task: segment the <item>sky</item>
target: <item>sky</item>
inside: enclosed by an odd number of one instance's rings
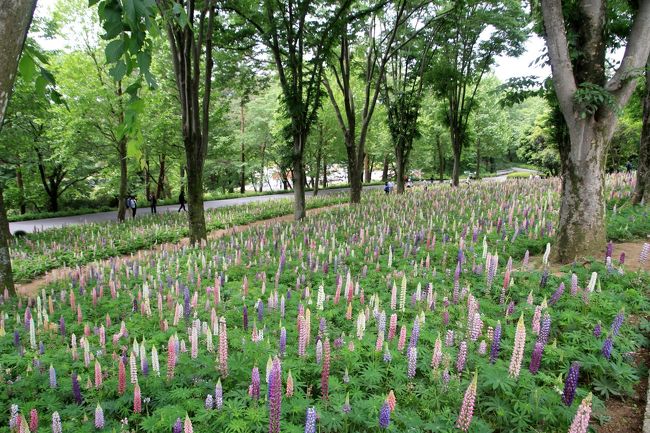
[[[534,61],[545,51],[545,43],[543,39],[537,36],[532,36],[525,44],[525,52],[521,56],[517,58],[502,56],[497,57],[494,72],[496,76],[500,81],[504,82],[511,78],[532,75],[542,78],[547,78],[550,74],[550,67],[544,64],[541,65],[531,66]],[[37,4],[36,15],[42,17],[46,17],[50,16],[57,0],[39,0]],[[52,50],[63,49],[67,45],[67,41],[61,38],[51,40],[38,40],[46,50]]]

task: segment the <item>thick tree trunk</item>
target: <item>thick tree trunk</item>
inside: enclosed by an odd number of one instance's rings
[[[645,95],[642,101],[643,105],[643,118],[641,135],[639,147],[639,152],[636,184],[632,203],[637,204],[642,202],[646,204],[650,204],[650,70],[646,69]],[[646,67],[650,69],[650,58]]]
[[[348,168],[348,179],[350,195],[350,203],[360,203],[362,187],[363,170],[363,166],[359,166],[357,163],[356,150],[356,146],[346,145]],[[363,164],[363,160],[359,161],[359,163]]]
[[[263,190],[263,186],[265,174],[265,156],[266,144],[266,140],[264,140],[261,146],[261,155],[260,160],[261,158],[260,167],[260,176],[259,191],[262,192]]]
[[[47,207],[49,212],[57,212],[59,209],[59,205],[58,201],[59,195],[59,185],[55,182],[50,182],[50,186],[47,191],[48,199],[48,205]]]
[[[323,188],[327,188],[328,184],[327,171],[327,163],[325,155],[323,157]]]
[[[306,215],[305,194],[305,174],[302,159],[302,155],[294,152],[293,159],[292,179],[294,191],[294,219],[297,221],[304,219]],[[303,139],[301,137],[296,139]]]
[[[400,143],[395,147],[396,165],[396,192],[400,194],[404,192],[405,188],[405,179],[406,159],[404,153],[404,145]]]
[[[558,258],[563,263],[573,262],[577,257],[598,256],[599,252],[604,248],[606,241],[604,183],[604,164],[606,139],[599,131],[592,135],[587,129],[583,143],[572,142],[572,149],[565,164],[565,169],[562,181],[562,197],[561,201],[558,240]]]
[[[187,200],[188,204],[189,234],[190,242],[194,244],[199,242],[207,237],[207,233],[204,215],[203,196],[203,171],[204,161],[202,155],[196,155],[187,150],[191,147],[186,144],[187,162]]]
[[[19,210],[21,215],[24,215],[26,212],[25,191],[23,178],[22,169],[20,163],[16,168],[16,182],[18,189],[19,195],[18,199],[19,203]]]
[[[365,183],[370,183],[371,181],[371,168],[370,157],[368,153],[366,153],[364,157],[364,173]]]
[[[126,198],[128,185],[127,166],[127,140],[124,136],[118,143],[118,154],[120,169],[119,198],[118,196],[118,211],[117,218],[119,222],[123,222],[125,220],[126,208]]]
[[[165,192],[165,181],[166,183],[165,174],[165,163],[166,157],[163,153],[159,158],[159,170],[157,184],[156,197],[159,199],[163,199]]]
[[[6,214],[6,210],[4,205],[3,190],[1,182],[0,184],[0,291],[3,292],[7,290],[10,295],[15,295],[15,290],[13,281],[13,277],[9,247],[11,236],[9,230],[9,225]]]
[[[456,146],[455,144],[452,144],[453,150],[453,163],[452,178],[452,182],[453,186],[459,186],[460,166],[460,153],[461,151],[460,146]]]
[[[245,143],[244,141],[245,123],[244,106],[243,101],[240,104],[240,128],[241,150],[241,160],[240,183],[240,193],[245,194]]]
[[[313,196],[317,196],[319,190],[320,172],[321,168],[322,150],[322,139],[317,150],[316,161],[316,167],[315,178],[313,184]],[[322,138],[322,125],[319,129],[319,138]]]
[[[385,183],[388,181],[389,161],[388,155],[387,153],[384,157],[383,163],[382,178],[382,182]]]
[[[8,0],[3,2],[0,8],[0,53],[0,130],[1,130],[6,110],[13,88],[18,64],[25,40],[36,6],[36,0]],[[0,289],[7,290],[9,294],[14,295],[15,293],[9,248],[9,240],[7,235],[8,225],[3,196],[3,189],[0,184]]]
[[[444,177],[444,158],[441,141],[439,134],[436,137],[436,145],[438,153],[438,159],[439,177],[439,181],[443,183]]]

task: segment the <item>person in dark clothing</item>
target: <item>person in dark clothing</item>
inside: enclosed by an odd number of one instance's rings
[[[157,203],[157,198],[155,194],[151,194],[149,199],[150,201],[151,212],[152,214],[156,214],[157,212],[157,207],[156,209]]]
[[[131,196],[130,209],[131,207],[132,213],[132,218],[135,218],[137,209],[137,202],[135,196]]]
[[[632,165],[630,161],[627,161],[626,165],[626,169],[627,173],[630,173],[632,170]]]
[[[180,206],[178,212],[179,212],[182,210],[187,210],[185,206],[186,202],[184,191],[182,188],[179,196],[179,200]]]

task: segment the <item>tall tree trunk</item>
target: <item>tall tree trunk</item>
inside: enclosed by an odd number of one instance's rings
[[[50,187],[47,191],[48,197],[48,211],[53,212],[58,212],[59,208],[58,197],[59,199],[59,184],[51,181],[50,183]]]
[[[26,212],[25,191],[22,171],[22,167],[19,163],[16,167],[16,182],[18,189],[19,195],[18,199],[19,203],[19,210],[21,215],[24,215]]]
[[[323,130],[322,125],[319,125],[319,145],[317,150],[316,159],[315,165],[316,165],[315,179],[313,183],[313,196],[317,196],[319,189],[320,174],[322,154],[323,138]]]
[[[462,147],[462,139],[459,132],[452,128],[451,137],[453,155],[453,159],[452,182],[453,186],[459,186],[460,168],[460,162]]]
[[[582,144],[583,152],[577,151],[578,143],[572,143],[573,150],[569,153],[569,157],[565,163],[566,168],[562,181],[562,195],[560,213],[558,241],[560,247],[558,252],[560,262],[567,263],[573,261],[578,257],[593,254],[604,248],[606,236],[605,214],[604,179],[604,166],[606,139],[602,134],[597,133],[593,135],[587,133]]]
[[[642,101],[643,105],[643,119],[639,150],[637,174],[636,184],[632,202],[635,204],[641,203],[650,204],[650,58],[648,59],[645,75],[646,80],[645,87],[645,94]]]
[[[366,153],[364,157],[364,176],[366,184],[371,182],[371,168],[370,157],[368,153]]]
[[[327,166],[326,155],[323,155],[323,188],[327,188],[328,184],[327,171]]]
[[[400,194],[404,192],[405,188],[405,180],[406,162],[406,157],[404,149],[405,145],[400,141],[395,147],[396,165],[396,185],[397,187],[396,192]]]
[[[120,169],[119,198],[118,196],[118,211],[117,218],[119,222],[123,222],[125,220],[126,210],[126,200],[128,184],[127,161],[127,137],[122,137],[118,143],[118,153]]]
[[[476,148],[476,159],[477,157],[476,164],[476,173],[475,177],[477,180],[480,179],[480,166],[481,156],[480,137],[477,141]]]
[[[203,172],[204,160],[202,155],[193,155],[194,157],[187,156],[187,192],[188,214],[190,233],[190,243],[197,243],[207,238],[207,232],[204,215],[203,196]],[[186,145],[186,154],[188,148],[190,147]]]
[[[436,143],[438,154],[439,181],[443,183],[444,177],[444,157],[441,140],[439,135],[437,135],[436,138]]]
[[[145,176],[145,197],[148,201],[151,196],[151,181],[150,164],[148,156],[147,156],[145,160],[144,174]]]
[[[9,247],[11,236],[9,230],[9,224],[7,218],[6,210],[4,205],[3,190],[2,182],[0,182],[0,290],[4,291],[7,290],[10,295],[15,295],[15,291]]]
[[[13,88],[18,64],[28,30],[31,23],[36,5],[36,0],[9,0],[3,2],[0,12],[0,59],[0,132],[2,127],[5,113]],[[9,249],[8,224],[6,210],[4,204],[2,184],[0,182],[0,289],[6,290],[11,296],[15,294]]]
[[[165,174],[165,164],[166,156],[167,155],[163,154],[159,156],[159,170],[157,183],[156,196],[159,199],[163,199],[165,192],[165,181],[166,183]]]
[[[244,105],[243,100],[240,103],[240,129],[241,151],[241,161],[240,184],[240,193],[245,194],[245,144],[244,140],[245,124]]]
[[[297,221],[304,219],[306,215],[305,194],[305,176],[303,162],[303,156],[301,151],[297,151],[297,148],[301,145],[294,142],[292,178],[294,191],[294,219]],[[294,138],[294,140],[304,140],[307,138],[298,133]]]
[[[382,178],[382,182],[385,183],[388,181],[389,163],[389,159],[388,154],[385,154],[383,162]]]
[[[350,203],[359,203],[361,198],[363,171],[363,159],[357,161],[356,146],[346,145],[348,169],[348,178],[350,194]],[[350,139],[354,140],[354,136]],[[360,163],[361,167],[357,164]]]

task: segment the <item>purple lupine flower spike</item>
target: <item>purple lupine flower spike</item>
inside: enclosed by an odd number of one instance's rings
[[[607,336],[607,337],[603,344],[602,351],[601,351],[604,357],[609,360],[611,356],[611,353],[613,345],[613,340],[611,334]]]
[[[578,362],[573,362],[570,367],[565,383],[563,395],[562,400],[567,406],[571,406],[574,399],[579,377],[579,372],[580,366]]]
[[[496,326],[494,330],[493,339],[491,347],[490,360],[491,363],[495,363],[495,362],[498,357],[500,349],[501,329],[502,331],[500,320]]]
[[[379,425],[381,429],[386,429],[389,427],[390,423],[390,407],[387,402],[384,402],[379,414]]]

